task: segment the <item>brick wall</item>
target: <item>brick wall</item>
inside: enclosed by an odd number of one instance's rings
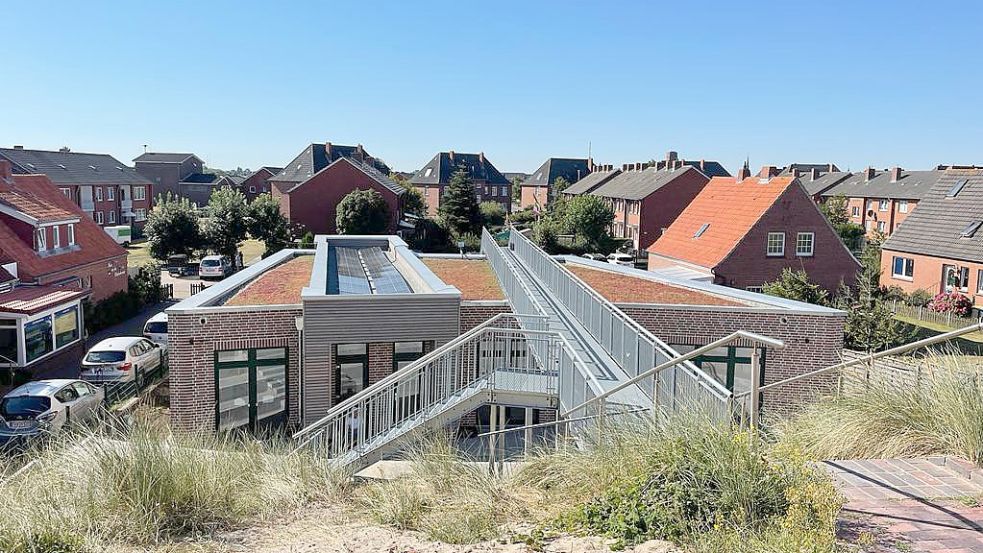
[[[82,278],[84,283],[91,282],[92,289],[91,302],[96,303],[118,292],[127,290],[128,286],[126,253],[119,256],[103,260],[53,273],[43,275],[39,280],[39,284],[47,284],[74,276]]]
[[[460,312],[460,333],[463,334],[490,319],[496,315],[503,313],[511,313],[512,311],[508,301],[462,301]]]
[[[303,225],[306,229],[317,234],[336,234],[336,207],[346,195],[355,190],[373,190],[380,194],[386,202],[388,207],[389,224],[388,231],[393,234],[402,215],[399,197],[390,190],[351,164],[345,162],[332,165],[318,173],[287,194],[289,202],[281,203],[281,211],[285,210],[287,216],[291,223]]]
[[[302,315],[302,309],[295,309],[194,313],[169,313],[170,403],[171,424],[175,428],[187,431],[214,431],[216,420],[214,355],[216,351],[270,347],[286,347],[288,358],[287,376],[288,382],[288,411],[290,424],[298,423],[299,373],[299,358],[298,335],[295,325],[295,318]]]
[[[635,304],[618,306],[626,313],[666,343],[703,345],[738,330],[745,330],[781,340],[786,344],[784,349],[767,351],[764,383],[769,383],[829,366],[839,362],[843,343],[844,314],[807,314],[779,311],[743,311],[727,309],[645,306]],[[783,410],[811,399],[818,393],[828,390],[833,377],[817,377],[779,388],[765,397],[766,406]]]
[[[983,293],[978,293],[981,288],[980,272],[983,268],[983,263],[975,263],[948,259],[937,257],[885,250],[881,253],[881,271],[880,282],[882,286],[898,286],[908,293],[923,289],[933,295],[943,290],[943,265],[951,265],[969,268],[968,289],[958,291],[972,300],[976,307],[983,307]],[[893,275],[893,260],[895,256],[913,260],[914,264],[912,278]]]
[[[369,370],[369,385],[376,383],[393,373],[393,357],[394,347],[393,343],[370,343],[368,346]]]
[[[544,186],[522,186],[520,189],[520,209],[533,208],[537,206],[542,210],[548,205],[548,187]]]

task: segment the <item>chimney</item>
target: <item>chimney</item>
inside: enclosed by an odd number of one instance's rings
[[[790,170],[790,174],[793,178],[797,178],[800,176],[800,172],[798,168],[791,168]]]
[[[325,144],[326,156],[329,160],[331,159],[332,149],[332,143],[330,142],[326,142]]]
[[[484,156],[483,152],[479,152],[479,162],[483,164],[484,164],[485,160],[485,156]]]
[[[356,151],[360,160],[364,160],[365,156],[365,152],[363,147],[361,144],[357,144],[356,149]]]
[[[636,165],[636,171],[641,171],[643,168],[643,163],[641,162],[637,162]]]
[[[829,163],[828,166],[828,172],[834,172],[835,168],[833,163]]]
[[[762,178],[771,178],[776,171],[776,166],[766,165],[760,169],[758,176]]]
[[[455,156],[454,151],[449,151],[448,154],[449,159],[452,164],[454,161]]]
[[[629,169],[629,164],[625,163],[623,163],[622,167],[622,171],[628,171]]]
[[[60,154],[61,153],[67,153],[71,152],[70,148],[66,146],[64,146],[59,149]]]
[[[864,180],[865,182],[870,181],[875,175],[875,169],[869,166],[865,169],[864,174]]]
[[[898,166],[891,168],[890,173],[890,182],[894,183],[899,181],[901,175],[902,169]]]
[[[818,169],[814,167],[810,171],[810,180],[815,181],[820,176],[819,171]]]
[[[668,151],[666,155],[666,161],[669,162],[674,162],[678,159],[678,155],[676,151]],[[672,165],[671,163],[667,163],[666,166]]]
[[[12,170],[10,162],[6,160],[0,160],[0,181],[5,181],[10,179],[12,175]]]
[[[701,171],[705,171],[706,165],[705,160],[701,158],[699,166]]]
[[[14,144],[13,149],[18,150],[23,150],[24,148],[24,146],[22,145],[15,145]]]

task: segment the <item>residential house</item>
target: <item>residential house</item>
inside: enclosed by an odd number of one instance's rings
[[[882,246],[882,268],[881,283],[885,286],[897,286],[909,293],[918,290],[925,290],[933,294],[944,291],[958,291],[971,298],[977,310],[983,309],[983,233],[980,229],[983,224],[983,169],[957,169],[945,171],[922,197],[918,207]]]
[[[694,166],[684,165],[674,169],[641,168],[643,164],[634,164],[588,193],[604,198],[614,211],[614,220],[611,230],[613,236],[631,240],[635,251],[642,252],[658,238],[701,191],[709,179]]]
[[[278,190],[282,194],[300,184],[339,159],[345,157],[370,165],[384,175],[389,175],[391,170],[383,161],[370,155],[361,144],[354,146],[337,145],[330,142],[310,144],[278,173],[267,180],[271,186],[271,190]]]
[[[706,160],[702,159],[698,160],[688,160],[679,158],[678,153],[674,151],[668,151],[665,158],[666,159],[650,162],[644,165],[660,169],[677,169],[686,166],[692,166],[697,168],[705,175],[710,178],[717,177],[731,177],[730,173],[717,161]]]
[[[876,170],[872,168],[853,174],[820,194],[824,201],[836,196],[843,196],[847,198],[847,208],[852,222],[864,227],[869,235],[879,233],[890,236],[914,210],[922,198],[942,175],[943,171],[934,170],[924,171],[906,171],[897,166],[888,170]]]
[[[240,182],[237,186],[244,194],[249,202],[252,202],[258,195],[270,192],[271,186],[269,179],[284,169],[277,167],[264,166],[257,170]]]
[[[78,376],[78,364],[84,350],[81,301],[87,297],[95,302],[127,289],[127,251],[117,244],[45,175],[14,174],[9,160],[0,160],[0,367],[26,371],[32,376]]]
[[[742,175],[743,179],[717,177],[710,180],[700,193],[649,249],[648,265],[651,270],[680,266],[712,275],[715,283],[756,291],[766,282],[774,281],[785,268],[806,270],[811,280],[832,292],[842,283],[853,285],[859,263],[842,243],[798,179],[791,177],[758,177]]]
[[[213,192],[224,187],[240,188],[244,178],[232,175],[219,175],[215,173],[195,173],[185,176],[178,185],[179,196],[189,200],[196,206],[207,206]]]
[[[10,162],[12,172],[16,174],[44,174],[60,191],[101,227],[130,224],[137,235],[141,232],[152,203],[154,190],[152,182],[131,168],[109,155],[73,152],[66,148],[56,151],[33,150],[16,147],[0,149],[0,159]]]
[[[194,154],[186,153],[146,152],[133,160],[136,171],[153,182],[155,194],[164,195],[168,192],[176,196],[182,196],[180,183],[189,179],[192,175],[201,174],[204,170],[204,161]]]
[[[590,193],[621,173],[623,169],[617,169],[610,165],[600,165],[594,167],[591,173],[561,192],[566,197],[571,197]],[[624,168],[628,168],[625,164]]]
[[[535,207],[542,209],[557,195],[553,185],[557,179],[562,178],[569,184],[575,183],[590,173],[593,165],[589,159],[564,158],[549,158],[542,165],[520,184],[520,208],[525,209]]]
[[[437,214],[444,189],[450,182],[452,175],[459,169],[465,170],[473,181],[476,196],[479,202],[491,201],[500,202],[507,212],[511,210],[511,190],[512,184],[483,154],[459,153],[450,151],[438,153],[410,179],[410,183],[419,189],[423,193],[429,215],[433,217]]]
[[[357,190],[374,190],[384,198],[389,208],[389,220],[388,233],[395,234],[402,219],[405,188],[377,170],[373,165],[352,157],[342,156],[335,161],[301,182],[286,190],[281,190],[282,182],[272,190],[273,198],[278,200],[281,211],[290,222],[316,234],[333,234],[337,233],[336,224],[337,206],[348,193]]]

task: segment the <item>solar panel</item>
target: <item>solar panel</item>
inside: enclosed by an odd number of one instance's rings
[[[380,248],[362,248],[360,252],[368,275],[372,283],[375,294],[390,294],[409,293],[413,291],[399,272]]]
[[[371,289],[360,259],[357,248],[335,247],[336,258],[337,288],[337,293],[344,295],[367,294],[371,294]]]

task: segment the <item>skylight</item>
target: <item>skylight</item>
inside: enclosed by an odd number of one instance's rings
[[[966,238],[972,237],[983,224],[983,221],[973,221],[963,229],[960,236]]]
[[[703,235],[710,225],[710,223],[704,223],[694,235],[694,238],[698,238]]]
[[[58,167],[62,169],[68,169],[62,164],[58,164]]]
[[[958,179],[954,184],[947,193],[947,197],[953,197],[957,196],[960,191],[964,188],[968,181],[968,179]]]

